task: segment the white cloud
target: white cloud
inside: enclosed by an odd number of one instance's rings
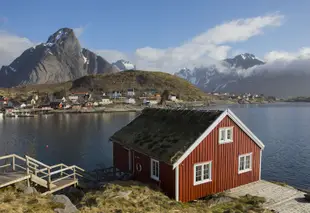
[[[151,70],[158,70],[168,72],[174,72],[183,67],[191,68],[195,66],[200,66],[212,64],[218,65],[218,60],[226,58],[231,50],[229,43],[242,42],[263,33],[265,28],[270,27],[276,27],[281,25],[284,18],[281,14],[276,13],[267,15],[244,19],[233,20],[214,27],[184,43],[178,46],[164,49],[153,48],[149,46],[136,49],[132,54],[128,54],[115,50],[93,50],[98,54],[102,56],[111,63],[121,59],[129,60],[136,64],[138,69]],[[26,49],[35,44],[27,38],[23,38],[3,31],[0,34],[0,65],[10,63],[14,58],[18,56]],[[73,28],[78,38],[84,31],[85,27]]]
[[[76,37],[80,37],[84,31],[85,29],[85,27],[81,26],[82,27],[73,28],[74,34],[75,32]]]
[[[13,35],[5,31],[0,31],[0,67],[3,65],[7,65],[10,63],[24,51],[28,48],[35,45],[34,42],[33,42],[26,38],[15,35]]]
[[[218,64],[218,60],[226,58],[231,48],[228,44],[234,42],[241,42],[250,39],[251,37],[263,34],[263,30],[267,27],[276,27],[281,25],[284,18],[281,14],[276,13],[264,16],[260,16],[252,18],[235,20],[228,22],[222,24],[210,29],[187,42],[179,46],[165,49],[161,49],[149,47],[138,48],[131,59],[137,66],[138,69],[153,70],[157,70],[169,72],[174,72],[180,68],[185,67],[191,68],[195,66],[200,66],[212,64]],[[113,51],[109,53],[115,57],[116,55]]]
[[[264,56],[264,58],[267,62],[282,61],[288,61],[304,59],[310,59],[310,47],[304,47],[302,48],[296,52],[277,51],[272,51],[268,53]]]
[[[93,50],[95,53],[101,56],[109,62],[111,63],[116,62],[116,61],[121,59],[128,60],[129,60],[127,55],[119,51],[115,50]]]

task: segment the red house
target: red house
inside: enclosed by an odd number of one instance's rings
[[[113,160],[114,166],[122,171],[132,173],[135,180],[148,183],[157,183],[164,193],[178,201],[186,202],[207,196],[208,195],[220,192],[245,184],[256,181],[261,180],[261,158],[264,145],[238,118],[233,112],[228,109],[224,111],[167,110],[168,109],[145,109],[142,113],[130,123],[117,132],[110,138],[113,143]]]

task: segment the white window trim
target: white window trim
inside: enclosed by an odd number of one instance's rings
[[[252,153],[249,153],[245,154],[239,155],[238,162],[238,174],[246,173],[247,172],[252,171]],[[245,156],[250,156],[250,168],[242,170],[240,170],[240,158],[243,157],[247,157]]]
[[[232,143],[233,141],[233,127],[221,127],[223,128],[219,128],[219,144],[221,144]],[[222,130],[225,130],[225,139],[223,140],[221,140],[221,134]],[[231,139],[228,140],[227,137],[227,131],[230,130],[231,132]]]
[[[197,185],[203,184],[209,182],[213,181],[212,180],[212,161],[210,161],[206,162],[198,163],[194,164],[194,175],[193,173],[194,179],[194,186]],[[209,179],[205,179],[200,181],[196,181],[196,167],[198,166],[202,166],[203,169],[203,165],[207,165],[205,164],[210,164],[210,173],[209,177],[210,177]],[[203,177],[203,173],[204,173],[202,168],[202,175]]]
[[[159,161],[155,160],[156,159],[151,159],[151,163],[150,161],[151,165],[150,166],[151,170],[150,168],[151,176],[151,178],[157,181],[159,181],[160,171],[160,165]],[[153,169],[152,165],[153,167],[153,162],[158,163],[158,177],[154,175],[153,174]]]

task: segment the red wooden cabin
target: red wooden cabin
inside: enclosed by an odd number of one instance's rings
[[[165,109],[145,109],[142,113],[130,123],[114,134],[111,138],[113,145],[113,162],[115,167],[125,172],[131,172],[135,180],[147,183],[157,183],[164,193],[178,201],[186,202],[230,189],[241,185],[260,180],[261,176],[261,158],[264,145],[238,118],[233,112],[228,109],[224,111],[169,110]]]

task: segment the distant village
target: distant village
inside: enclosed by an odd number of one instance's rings
[[[19,100],[7,97],[0,96],[0,109],[5,115],[14,117],[18,115],[25,116],[31,116],[31,112],[37,111],[44,112],[58,111],[79,112],[83,112],[98,111],[102,110],[106,107],[112,107],[116,105],[130,105],[134,106],[141,105],[147,106],[156,105],[161,101],[161,95],[155,90],[146,91],[137,95],[134,89],[129,89],[124,92],[119,91],[95,93],[79,91],[80,92],[72,92],[67,95],[64,91],[56,92],[50,95],[45,94],[41,94],[38,92],[34,92],[25,100]],[[169,101],[175,102],[179,101],[178,96],[170,93],[167,99]]]
[[[118,106],[130,106],[157,106],[161,101],[163,94],[158,93],[154,88],[143,92],[139,91],[138,93],[133,89],[128,89],[124,91],[100,92],[77,91],[68,93],[64,91],[60,91],[49,94],[36,92],[32,92],[32,94],[25,98],[12,98],[0,96],[0,109],[2,114],[9,117],[31,117],[35,114],[41,113],[62,112],[96,112],[105,111],[106,108],[111,108]],[[274,102],[278,100],[272,96],[265,97],[263,94],[256,94],[246,93],[242,94],[220,93],[213,92],[208,94],[218,100],[235,102],[241,104],[253,103]],[[182,100],[175,94],[170,94],[165,98],[168,102],[177,103],[182,103]]]
[[[222,93],[213,92],[207,94],[212,95],[217,97],[221,100],[227,100],[236,101],[241,104],[252,103],[257,103],[270,102],[274,102],[279,100],[276,97],[272,96],[266,96],[263,94],[258,94],[244,93],[240,94],[228,93]]]

